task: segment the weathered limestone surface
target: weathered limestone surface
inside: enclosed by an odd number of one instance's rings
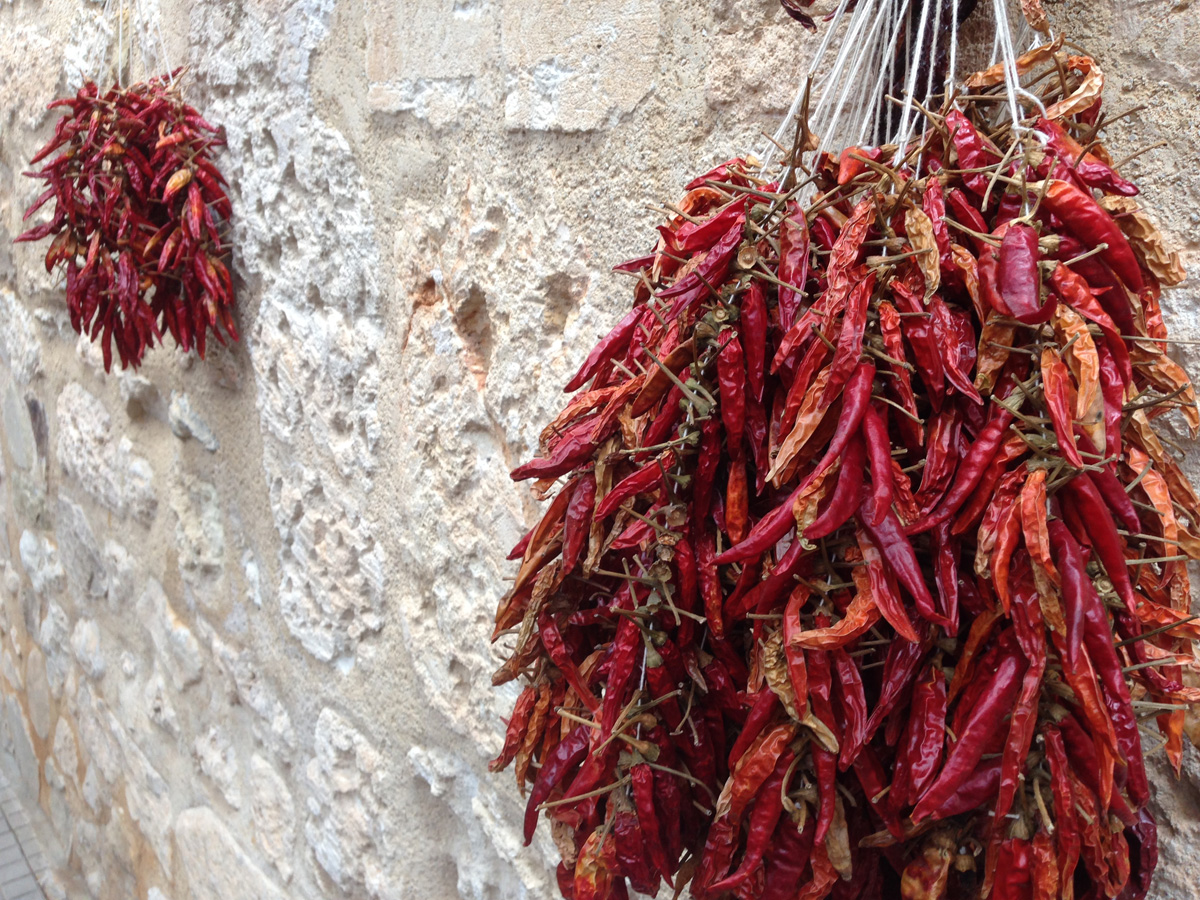
[[[0,758],[28,801],[46,811],[68,896],[109,898],[548,898],[556,895],[550,839],[521,846],[521,800],[509,776],[487,774],[511,700],[490,688],[489,622],[510,567],[502,558],[537,514],[528,492],[507,479],[561,401],[560,385],[628,302],[627,283],[608,268],[645,250],[655,218],[645,205],[673,199],[689,176],[724,158],[761,147],[760,130],[773,130],[816,43],[767,0],[283,0],[139,0],[123,36],[159,24],[170,61],[189,65],[185,93],[229,138],[220,163],[231,184],[240,345],[212,348],[207,362],[158,349],[139,373],[104,373],[98,352],[69,329],[59,282],[44,272],[40,247],[11,244],[38,185],[18,175],[53,127],[44,104],[90,77],[109,78],[118,31],[97,2],[0,3]],[[1196,176],[1200,18],[1185,0],[1073,0],[1053,7],[1059,26],[1103,61],[1112,109],[1142,108],[1109,134],[1115,157],[1166,141],[1129,165],[1146,205],[1200,277],[1200,180]],[[1156,899],[1200,898],[1200,759],[1189,749],[1182,783],[1156,768],[1164,847]],[[1163,304],[1178,337],[1199,338],[1197,288],[1185,285]],[[1183,347],[1182,361],[1200,372],[1200,356]],[[979,26],[967,38],[980,48],[991,41]],[[129,56],[140,74],[141,44]]]

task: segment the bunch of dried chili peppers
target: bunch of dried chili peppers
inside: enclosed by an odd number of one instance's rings
[[[213,151],[224,143],[213,126],[182,100],[172,78],[164,76],[127,87],[114,86],[103,94],[90,81],[72,98],[56,100],[48,108],[65,107],[52,139],[32,158],[35,164],[58,152],[40,171],[25,174],[44,180],[48,187],[26,211],[25,219],[53,199],[52,219],[23,233],[15,241],[37,241],[56,234],[45,258],[47,271],[65,266],[67,304],[74,329],[100,343],[106,371],[111,368],[114,344],[122,367],[139,366],[146,351],[168,331],[185,352],[194,346],[203,358],[208,330],[223,344],[222,328],[233,341],[238,337],[232,316],[233,286],[224,258],[229,250],[220,230],[233,214],[223,178],[213,162]]]
[[[1200,558],[1200,501],[1152,423],[1169,414],[1200,430],[1193,386],[1170,356],[1158,294],[1182,275],[1099,142],[1101,70],[1052,43],[1017,60],[1045,107],[1017,130],[1005,119],[1002,69],[972,76],[967,100],[937,116],[901,162],[892,146],[816,158],[805,182],[777,181],[737,158],[692,181],[650,254],[617,267],[637,279],[634,306],[593,350],[566,389],[579,392],[541,434],[540,456],[512,472],[551,500],[541,520],[511,552],[521,567],[497,611],[495,637],[513,638],[495,683],[525,678],[494,771],[513,763],[527,799],[526,842],[544,812],[561,855],[559,887],[576,900],[656,893],[661,883],[701,898],[1142,898],[1158,858],[1141,729],[1153,725],[1178,770],[1186,705],[1197,701],[1195,640],[1186,561]]]

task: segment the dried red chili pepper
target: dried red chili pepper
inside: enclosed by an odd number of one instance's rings
[[[1144,280],[1136,258],[1127,239],[1110,215],[1090,196],[1068,182],[1051,179],[1043,192],[1042,206],[1060,219],[1067,230],[1090,248],[1105,244],[1106,248],[1101,255],[1111,266],[1124,283],[1137,294],[1144,289]]]
[[[968,778],[976,767],[987,745],[1003,726],[1004,716],[1010,709],[1019,689],[1026,665],[1019,652],[1010,652],[1001,656],[994,671],[989,674],[977,702],[972,707],[963,727],[956,730],[958,741],[951,747],[939,776],[920,798],[912,813],[913,822],[920,821],[942,806]]]
[[[780,231],[780,255],[778,267],[778,278],[785,286],[779,288],[779,307],[781,327],[786,331],[792,326],[797,311],[801,306],[808,276],[810,253],[810,240],[805,212],[798,201],[792,200],[787,203],[785,215]]]
[[[538,807],[549,798],[550,794],[583,759],[587,754],[592,730],[585,726],[579,726],[558,744],[550,756],[543,762],[527,803],[524,821],[524,846],[529,846],[536,827],[539,810]]]
[[[767,375],[766,364],[766,350],[768,327],[768,315],[764,293],[760,282],[753,281],[743,296],[740,308],[740,320],[748,384],[751,395],[757,400],[762,401],[765,380]]]
[[[1041,280],[1039,270],[1038,232],[1027,224],[1011,224],[1002,238],[998,260],[998,289],[1005,305],[1013,316],[1025,324],[1036,325],[1049,321],[1056,305],[1056,298],[1050,293],[1043,302],[1041,295]]]

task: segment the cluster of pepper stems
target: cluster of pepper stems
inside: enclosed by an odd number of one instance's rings
[[[25,213],[26,220],[51,199],[55,202],[50,220],[23,233],[15,241],[36,241],[55,235],[44,261],[48,272],[59,266],[65,269],[67,302],[73,329],[100,343],[106,372],[111,369],[114,345],[122,368],[139,366],[147,349],[169,332],[185,353],[194,346],[203,358],[208,330],[223,344],[222,328],[233,341],[238,338],[233,319],[233,285],[223,257],[229,252],[220,229],[231,218],[232,208],[224,190],[225,181],[212,160],[213,150],[224,144],[214,127],[182,100],[171,75],[126,87],[114,86],[102,95],[94,83],[84,84],[75,97],[56,100],[48,108],[65,107],[51,140],[33,158],[34,165],[59,151],[41,170],[25,174],[46,181],[47,187]]]
[[[1003,69],[973,75],[967,98],[936,115],[900,162],[895,148],[855,148],[802,163],[813,143],[802,120],[791,156],[800,172],[779,181],[737,158],[690,182],[649,254],[616,267],[636,279],[634,304],[565,388],[578,393],[541,434],[540,456],[512,473],[551,500],[541,520],[512,551],[521,567],[495,618],[507,657],[494,682],[524,679],[494,771],[512,764],[527,799],[526,842],[544,813],[562,858],[557,877],[564,897],[589,900],[688,887],[695,898],[1143,898],[1158,858],[1142,740],[1158,743],[1178,770],[1196,663],[1187,560],[1200,558],[1200,502],[1153,421],[1167,415],[1197,432],[1200,420],[1190,380],[1171,358],[1158,295],[1183,274],[1100,144],[1102,73],[1089,57],[1068,56],[1057,42],[1020,57],[1017,69],[1043,102],[1016,131],[1006,117]]]

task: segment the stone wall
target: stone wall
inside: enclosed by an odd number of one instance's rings
[[[778,12],[776,0],[237,0],[130,0],[135,35],[156,22],[171,60],[188,65],[186,96],[229,134],[221,164],[232,186],[241,343],[200,360],[158,349],[139,373],[105,374],[97,352],[69,329],[60,282],[44,273],[40,247],[10,244],[38,185],[18,175],[53,127],[44,103],[105,70],[121,39],[97,2],[6,0],[0,4],[0,564],[0,751],[12,781],[47,814],[64,865],[54,894],[107,898],[551,898],[555,853],[544,833],[526,850],[518,837],[522,804],[509,774],[487,775],[516,687],[493,691],[489,623],[509,567],[502,558],[537,512],[527,491],[505,473],[528,456],[580,357],[629,300],[610,264],[643,252],[656,218],[645,206],[673,198],[690,175],[758,143],[786,106],[814,40]],[[1200,15],[1183,0],[1071,0],[1052,6],[1060,26],[1104,62],[1111,108],[1143,107],[1109,135],[1116,156],[1167,141],[1128,166],[1154,215],[1200,277],[1197,87],[1200,83]],[[1191,749],[1182,786],[1158,769],[1164,848],[1157,898],[1194,898],[1200,822],[1200,765]],[[1175,335],[1198,338],[1196,288],[1184,286],[1165,303]]]

